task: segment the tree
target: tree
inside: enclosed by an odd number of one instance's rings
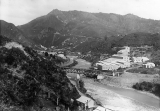
[[[12,65],[15,60],[15,59],[12,55],[8,55],[5,60],[5,61],[8,65]]]
[[[45,52],[45,56],[48,57],[48,52]]]

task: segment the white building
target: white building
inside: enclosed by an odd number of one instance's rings
[[[109,70],[113,71],[118,69],[119,68],[125,68],[130,67],[130,56],[129,58],[130,47],[124,46],[126,47],[122,47],[125,48],[117,52],[119,53],[117,54],[112,55],[112,57],[102,61],[100,61],[97,63],[96,64],[97,68],[101,70]]]
[[[108,70],[113,71],[118,69],[119,68],[125,68],[130,67],[130,62],[127,62],[122,60],[110,58],[109,59],[102,61],[98,61],[100,62],[96,63],[97,68],[101,70]]]
[[[124,49],[118,51],[117,54],[120,54],[126,56],[124,55],[128,56],[130,52],[130,47],[126,46],[123,47]]]
[[[92,108],[95,107],[95,103],[93,99],[92,101],[92,99],[85,96],[82,96],[76,100],[84,104],[85,104],[85,109],[88,105],[88,108]]]
[[[155,66],[155,64],[151,62],[149,62],[147,63],[142,65],[146,68],[154,68]]]
[[[104,76],[100,74],[100,75],[97,76],[97,79],[100,80],[104,79]]]
[[[99,106],[94,110],[92,111],[112,111],[112,110]]]
[[[133,57],[133,62],[136,63],[145,62],[149,60],[147,57]]]
[[[121,60],[128,62],[130,62],[130,57],[125,55],[118,54],[114,54],[114,56],[113,54],[111,58],[113,58]]]
[[[63,59],[67,59],[65,55],[64,57],[64,54],[57,54],[57,56],[62,58]]]
[[[49,54],[56,55],[56,52],[46,52]]]
[[[100,62],[96,63],[97,68],[101,70],[111,70],[109,71],[117,70],[120,66],[117,65],[113,63],[109,63],[102,61],[98,61]]]

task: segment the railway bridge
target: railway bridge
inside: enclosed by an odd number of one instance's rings
[[[64,70],[66,73],[70,73],[83,74],[87,77],[94,77],[95,75],[104,74],[104,72],[98,70],[92,69],[84,69],[70,68],[64,68]],[[119,71],[115,72],[106,72],[105,75],[112,76],[119,76],[123,73],[121,72],[117,72]]]

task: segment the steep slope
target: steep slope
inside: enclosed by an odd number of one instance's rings
[[[112,36],[125,35],[127,34],[140,32],[147,33],[156,33],[160,32],[160,21],[155,20],[145,19],[139,17],[131,14],[123,15],[125,16],[109,13],[111,14],[103,13],[93,13],[78,11],[61,11],[56,9],[45,15],[41,17],[37,18],[26,24],[17,27],[21,30],[32,40],[37,44],[41,44],[47,47],[54,46],[57,44],[57,40],[61,38],[62,36],[62,41],[60,41],[59,46],[62,46],[62,42],[71,37],[82,37],[91,38],[89,37],[98,38],[102,38],[107,35],[108,37]]]
[[[122,46],[126,45],[131,46],[141,46],[145,45],[154,46],[156,48],[160,49],[160,34],[158,33],[153,34],[149,33],[144,33],[141,32],[137,33],[133,33],[126,35],[122,38],[121,38],[117,44],[118,45]]]
[[[12,23],[8,23],[2,20],[0,20],[0,35],[3,35],[9,38],[21,43],[25,45],[30,46],[33,44],[32,41],[28,40],[28,39],[24,33],[20,30],[13,24]]]
[[[38,111],[42,110],[43,111],[49,110],[55,111],[56,106],[57,107],[64,111],[68,108],[72,109],[72,110],[77,106],[75,106],[73,101],[71,100],[74,100],[80,97],[76,89],[70,82],[66,76],[66,73],[61,69],[55,65],[54,59],[50,60],[39,55],[33,50],[18,43],[14,42],[9,39],[2,36],[0,36],[0,91],[0,110],[15,111]]]
[[[55,15],[45,15],[47,16],[43,16],[36,19],[32,21],[27,24],[20,26],[17,27],[22,30],[27,36],[29,39],[33,40],[36,44],[40,44],[46,47],[52,46],[56,35],[57,34],[59,34],[57,33],[55,33],[63,28],[61,27],[65,27],[64,26],[63,22],[58,19]]]

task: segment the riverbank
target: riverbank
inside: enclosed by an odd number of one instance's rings
[[[123,85],[119,83],[120,84],[116,83],[113,83],[115,82],[110,80],[108,81],[104,79],[104,80],[101,81],[101,84],[106,85],[108,85],[112,87],[116,87],[126,89],[137,91],[137,92],[142,93],[155,98],[158,99],[160,98],[152,93],[145,91],[140,91],[128,86]]]
[[[140,93],[140,92],[135,90],[131,88],[133,84],[139,81],[143,80],[143,78],[140,78],[136,75],[126,73],[121,77],[106,77],[105,79],[101,81],[103,83],[95,82],[94,83],[93,79],[89,79],[84,77],[83,80],[85,84],[85,88],[87,89],[87,94],[88,94],[93,98],[96,100],[100,101],[104,107],[105,106],[107,108],[120,111],[160,111],[159,104],[159,99],[155,98],[144,93]],[[88,69],[86,67],[86,64],[89,68],[90,64],[87,63],[89,62],[83,61],[85,62],[78,62],[78,65],[75,66],[77,67]],[[131,76],[133,76],[133,80],[132,78]],[[150,79],[151,78],[147,79],[150,80]],[[138,81],[137,79],[138,77]]]
[[[81,59],[77,59],[75,60],[79,63],[75,66],[71,68],[85,69],[89,69],[91,67],[91,63],[86,61],[86,60]]]
[[[120,95],[111,89],[102,84],[98,82],[94,82],[94,81],[90,79],[84,78],[83,80],[85,84],[85,88],[89,91],[87,91],[89,95],[90,95],[95,99],[96,99],[101,102],[104,107],[109,108],[114,110],[123,111],[159,111],[160,109],[156,109],[158,108],[159,108],[159,107],[155,105],[154,107],[153,105],[153,107],[144,103],[140,102],[137,100],[131,98],[127,96]],[[113,87],[112,85],[111,87]]]
[[[137,84],[135,83],[140,83],[144,81],[152,83],[158,83],[159,80],[160,82],[160,78],[156,76],[158,75],[154,74],[156,75],[148,75],[136,73],[132,73],[124,71],[124,73],[118,77],[116,76],[108,76],[104,73],[103,75],[105,76],[105,79],[104,79],[100,82],[105,85],[109,85],[113,87],[119,87],[125,89],[136,90],[134,89],[133,89],[133,85]],[[137,91],[141,93],[146,94],[155,98],[159,98],[159,97],[148,91],[149,92],[145,91],[135,90]]]
[[[84,84],[82,87],[87,91],[83,92],[80,88],[80,83],[79,85],[76,78],[76,74],[72,73],[67,73],[67,76],[72,84],[74,85],[81,96],[83,96],[87,97],[91,99],[95,102],[95,107],[102,106],[102,103],[96,99],[95,99],[90,95],[85,92],[88,91],[84,88]]]

